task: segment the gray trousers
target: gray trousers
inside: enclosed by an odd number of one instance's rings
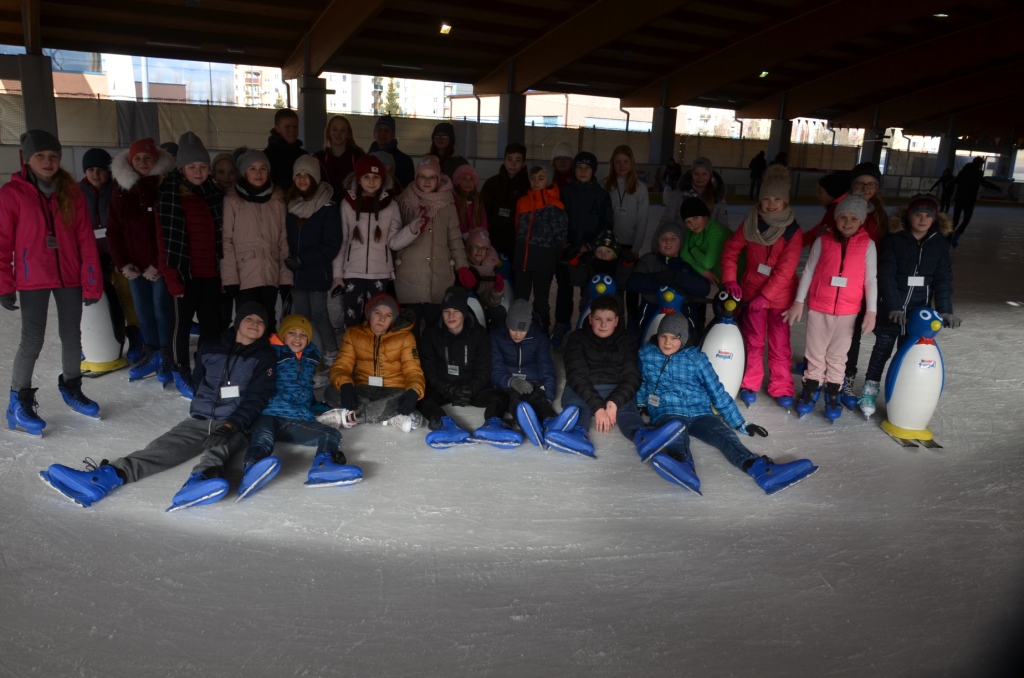
[[[393,387],[380,387],[356,384],[355,388],[358,396],[359,406],[355,412],[359,423],[380,423],[398,414],[397,401],[404,394],[405,389]],[[340,391],[330,384],[324,391],[324,401],[334,408],[340,408]]]
[[[66,381],[80,376],[82,355],[81,339],[82,293],[81,287],[33,290],[23,290],[19,292],[22,327],[20,344],[14,361],[11,390],[16,391],[31,387],[34,368],[44,342],[50,293],[55,297],[58,315],[58,331],[62,349],[62,372]]]
[[[199,462],[192,468],[192,473],[222,468],[231,455],[245,449],[249,440],[243,432],[236,433],[227,443],[203,449],[203,440],[225,421],[208,421],[187,419],[174,426],[171,430],[150,442],[145,448],[113,461],[111,465],[123,473],[127,483],[134,482],[159,472],[175,467],[200,454]]]
[[[338,352],[338,344],[334,328],[329,315],[327,301],[328,291],[320,291],[298,290],[293,288],[290,293],[291,297],[291,312],[302,315],[310,319],[314,333],[310,340],[315,342],[323,354]]]

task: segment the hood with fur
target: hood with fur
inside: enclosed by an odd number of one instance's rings
[[[724,201],[726,196],[726,185],[722,176],[716,171],[712,170],[712,181],[714,188],[714,197],[715,203],[720,203]],[[685,192],[692,192],[693,190],[691,177],[692,173],[692,169],[683,173],[677,185],[677,190]]]
[[[395,182],[391,172],[387,172],[381,189],[380,200],[380,205],[382,208],[391,202],[395,197]],[[356,181],[355,172],[352,172],[343,179],[343,187],[345,190],[344,199],[354,209],[358,208],[355,203],[356,197]]]
[[[113,158],[111,165],[111,177],[123,190],[128,191],[142,178],[132,167],[131,160],[128,156],[129,150],[124,150]],[[163,149],[157,148],[158,155],[154,163],[150,176],[158,177],[166,174],[176,169],[175,157]]]
[[[906,207],[896,210],[889,218],[889,226],[888,233],[893,233],[908,230],[905,218]],[[937,228],[940,235],[944,237],[948,237],[952,234],[954,229],[951,218],[945,213],[939,212],[936,216],[935,222],[932,228]]]

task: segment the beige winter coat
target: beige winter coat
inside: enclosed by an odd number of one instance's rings
[[[223,217],[223,258],[221,262],[221,277],[224,285],[240,285],[241,290],[264,286],[293,285],[293,273],[285,266],[284,261],[289,255],[286,230],[286,205],[281,192],[275,189],[271,199],[264,203],[250,202],[238,196],[234,189],[229,189],[225,195]]]
[[[412,243],[396,254],[395,263],[395,286],[399,304],[422,303],[440,304],[447,288],[456,283],[456,269],[469,266],[459,226],[457,211],[452,202],[434,210],[426,210],[433,213],[427,226]],[[399,197],[398,202],[401,210],[402,220],[406,225],[412,222],[420,215],[420,197],[409,187]],[[444,176],[441,187],[443,191],[447,180],[450,192],[450,181]]]

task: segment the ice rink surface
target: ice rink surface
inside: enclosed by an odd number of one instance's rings
[[[366,425],[345,433],[344,451],[367,475],[357,486],[312,490],[302,487],[313,450],[278,446],[284,470],[254,497],[166,514],[164,510],[189,473],[187,465],[119,489],[89,510],[68,502],[38,481],[37,472],[54,462],[80,467],[81,458],[112,459],[127,454],[187,416],[188,402],[151,380],[129,384],[124,371],[86,382],[85,391],[102,405],[103,421],[89,420],[65,408],[56,389],[59,364],[55,310],[36,374],[41,415],[49,423],[42,440],[0,430],[0,676],[816,676],[1002,676],[1010,669],[1002,662],[1020,639],[1024,576],[1024,371],[1019,351],[1024,323],[1024,209],[980,206],[955,256],[955,307],[965,323],[937,336],[946,360],[946,390],[930,427],[944,450],[904,450],[878,428],[884,408],[869,423],[848,412],[832,427],[818,410],[803,420],[787,414],[765,396],[743,414],[771,432],[749,446],[781,462],[807,456],[822,468],[815,476],[770,498],[718,453],[695,440],[693,448],[704,497],[670,485],[642,463],[621,433],[595,434],[596,460],[525,446],[508,452],[484,446],[435,452],[423,444],[423,433]],[[8,375],[20,332],[19,316],[0,310],[0,364]],[[458,409],[454,417],[473,428],[483,422],[481,410]],[[797,208],[805,229],[818,220],[818,207]],[[793,331],[794,355],[802,353],[804,324]],[[860,361],[862,373],[873,341],[865,338]],[[731,207],[734,228],[749,206]],[[241,472],[237,464],[230,470],[233,489]]]

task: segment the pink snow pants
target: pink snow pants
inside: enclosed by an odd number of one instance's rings
[[[853,332],[857,315],[833,315],[809,310],[807,316],[806,345],[805,351],[806,369],[804,375],[804,380],[814,380],[820,383],[831,383],[842,384],[844,380],[847,357],[852,341]]]
[[[746,352],[746,366],[741,388],[759,392],[763,379],[763,357],[766,341],[768,345],[768,361],[769,377],[768,394],[772,397],[795,395],[790,363],[791,359],[790,327],[782,317],[782,311],[770,308],[759,311],[752,311],[748,308],[743,311],[740,321]]]

